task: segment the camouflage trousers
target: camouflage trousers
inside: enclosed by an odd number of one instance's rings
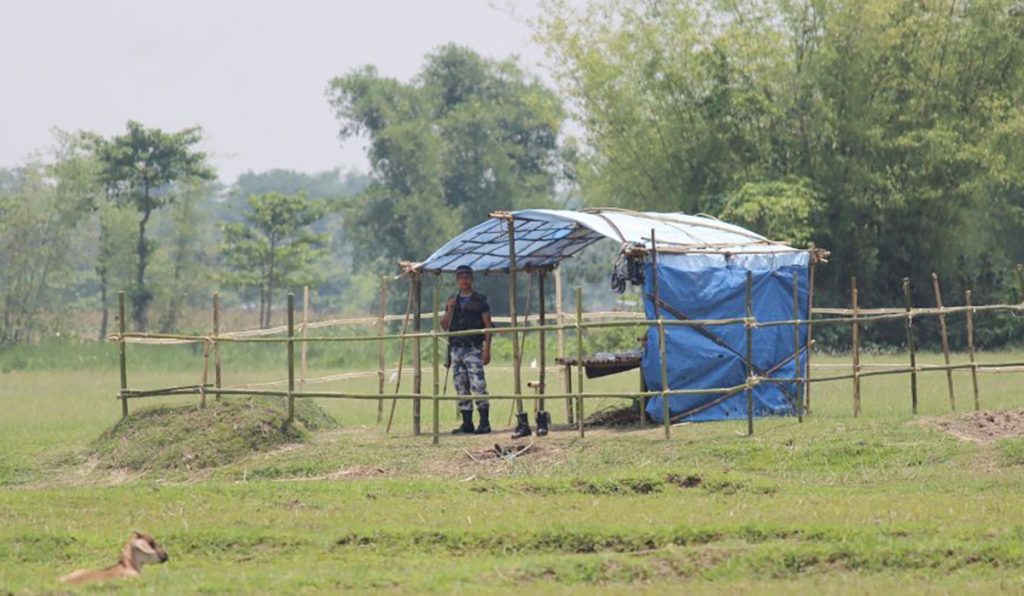
[[[469,395],[486,396],[487,392],[484,368],[482,347],[472,346],[451,346],[451,367],[455,391],[459,395]],[[473,400],[466,399],[458,401],[458,411],[473,411]],[[480,409],[489,407],[489,401],[485,399],[476,399],[476,407]]]

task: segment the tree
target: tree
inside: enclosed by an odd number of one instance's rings
[[[538,24],[538,39],[547,46],[560,85],[578,109],[586,150],[578,170],[587,201],[614,202],[637,208],[703,211],[741,219],[782,212],[781,201],[810,199],[768,186],[803,179],[816,191],[821,216],[811,218],[811,239],[834,252],[831,264],[820,272],[822,299],[845,300],[849,277],[857,275],[863,298],[884,304],[899,304],[902,277],[920,271],[917,300],[931,302],[926,276],[932,271],[963,272],[949,290],[1005,291],[983,285],[1008,278],[990,275],[1024,255],[1024,118],[1024,15],[1011,1],[969,2],[889,0],[598,1],[581,10],[566,0],[552,0]]]
[[[259,294],[261,327],[265,328],[271,325],[274,292],[280,286],[314,284],[319,276],[312,266],[321,254],[320,248],[327,238],[313,232],[309,228],[326,214],[326,205],[321,201],[307,200],[303,194],[285,195],[278,193],[259,194],[248,197],[249,210],[243,214],[244,222],[223,224],[224,243],[222,249],[223,260],[231,272],[225,276],[225,282],[245,290],[256,288]]]
[[[170,208],[171,224],[167,234],[171,242],[167,256],[166,269],[164,283],[165,307],[160,318],[159,329],[168,334],[177,330],[182,307],[186,302],[206,288],[211,276],[208,267],[213,258],[207,251],[213,226],[203,209],[204,202],[209,202],[210,185],[194,179],[178,185],[176,192],[178,196]]]
[[[146,128],[138,122],[128,121],[126,134],[97,141],[96,154],[101,164],[100,179],[106,188],[109,196],[118,204],[132,206],[139,215],[136,248],[136,269],[135,284],[132,289],[133,319],[138,330],[146,330],[148,326],[147,313],[154,293],[146,286],[145,275],[154,246],[146,237],[147,226],[154,211],[173,201],[176,195],[171,191],[174,184],[187,179],[209,180],[213,178],[213,173],[206,163],[206,154],[195,147],[202,141],[202,132],[199,126],[168,134],[157,128]]]
[[[751,229],[771,239],[786,242],[796,246],[807,246],[812,239],[817,221],[821,214],[820,197],[807,180],[788,180],[762,183],[745,183],[735,192],[727,196],[720,210],[720,216],[723,220]]]
[[[28,341],[34,336],[40,312],[58,310],[62,305],[62,292],[69,284],[73,253],[70,249],[72,238],[76,229],[84,219],[98,190],[94,183],[95,162],[90,158],[80,136],[57,132],[57,145],[49,162],[36,157],[15,171],[4,171],[0,177],[0,345]]]
[[[327,93],[341,126],[340,137],[368,136],[372,182],[347,211],[346,235],[353,242],[358,267],[381,270],[392,267],[396,260],[423,258],[450,236],[487,218],[492,210],[551,206],[559,173],[560,154],[557,139],[564,116],[557,96],[534,77],[526,75],[514,61],[490,61],[463,47],[447,45],[428,55],[423,69],[410,84],[381,76],[372,65],[331,80]]]
[[[106,340],[109,323],[109,289],[129,287],[134,276],[135,262],[133,252],[136,244],[135,215],[130,207],[118,205],[102,192],[97,195],[93,208],[95,212],[95,246],[94,269],[98,285],[101,319],[98,336],[100,341]]]

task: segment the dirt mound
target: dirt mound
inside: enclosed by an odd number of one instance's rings
[[[616,407],[603,408],[594,412],[585,418],[584,423],[586,427],[618,427],[637,426],[640,422],[640,413],[639,402],[635,400],[632,404]]]
[[[992,441],[1005,438],[1018,437],[1024,437],[1024,409],[1005,411],[983,411],[966,414],[953,419],[939,421],[938,425],[941,429],[965,440],[978,441]]]
[[[134,471],[161,470],[195,470],[219,466],[235,462],[254,452],[266,451],[286,444],[304,441],[310,431],[324,430],[336,427],[337,423],[316,404],[306,400],[296,400],[294,424],[287,424],[287,404],[283,399],[249,398],[225,399],[219,402],[212,402],[204,410],[195,405],[179,407],[157,407],[140,409],[119,422],[90,445],[87,456],[101,468]]]

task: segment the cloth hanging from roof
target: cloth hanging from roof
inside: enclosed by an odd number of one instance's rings
[[[610,276],[610,283],[612,291],[620,295],[625,292],[627,281],[634,286],[642,286],[644,281],[643,257],[635,253],[635,249],[643,247],[635,243],[624,243],[612,267],[612,272]]]

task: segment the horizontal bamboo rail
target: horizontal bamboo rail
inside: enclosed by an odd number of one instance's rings
[[[295,398],[326,398],[381,401],[382,389],[373,392],[307,391],[305,385],[329,383],[377,375],[381,384],[386,372],[402,373],[401,361],[397,369],[384,368],[383,360],[376,371],[353,371],[306,379],[304,373],[297,391],[294,379],[294,344],[305,347],[309,342],[338,343],[380,342],[382,353],[385,342],[430,339],[433,343],[433,390],[426,394],[418,382],[411,393],[399,393],[396,386],[394,400],[434,400],[434,441],[438,440],[437,402],[465,400],[464,396],[439,394],[438,344],[451,338],[481,334],[479,330],[441,331],[435,321],[431,330],[383,334],[385,322],[405,319],[408,315],[387,315],[308,322],[294,324],[291,294],[289,298],[289,325],[267,329],[220,333],[217,303],[212,335],[144,333],[127,332],[122,322],[117,333],[107,338],[120,344],[121,386],[117,396],[122,402],[123,415],[127,415],[127,400],[160,396],[200,395],[203,400],[212,387],[218,395],[241,395],[283,397],[288,400],[290,421]],[[977,363],[972,354],[970,363],[953,364],[948,361],[948,348],[944,347],[946,364],[861,364],[855,361],[853,373],[809,378],[810,369],[850,368],[846,365],[810,364],[808,350],[805,375],[794,378],[771,377],[772,370],[765,371],[751,367],[752,329],[792,325],[799,355],[799,325],[808,325],[808,341],[813,325],[850,325],[856,329],[875,322],[902,321],[909,328],[915,318],[934,316],[942,320],[951,315],[966,314],[970,334],[973,330],[973,314],[991,312],[1024,313],[1024,304],[971,305],[949,307],[911,308],[908,302],[904,308],[859,309],[854,295],[853,308],[811,308],[809,318],[781,320],[758,321],[752,312],[749,278],[746,316],[703,320],[662,317],[656,304],[657,317],[649,320],[639,313],[621,312],[582,313],[578,298],[576,319],[567,323],[567,317],[557,317],[555,323],[528,323],[525,318],[495,317],[495,321],[512,321],[508,324],[488,329],[488,334],[512,334],[513,340],[521,333],[576,331],[579,354],[582,358],[582,332],[588,329],[635,327],[656,328],[664,346],[664,330],[675,327],[703,329],[716,326],[743,325],[747,336],[746,379],[743,384],[725,388],[671,389],[665,377],[660,391],[582,391],[583,370],[579,366],[577,387],[555,394],[523,395],[521,391],[487,396],[493,400],[525,400],[564,399],[576,402],[580,434],[583,435],[583,400],[600,398],[643,399],[660,396],[667,411],[668,396],[717,395],[715,403],[744,391],[747,395],[748,433],[752,433],[753,412],[752,389],[760,384],[794,384],[808,391],[812,384],[887,375],[941,371],[969,370],[973,374],[1024,372],[1024,362]],[[202,380],[198,384],[142,390],[128,389],[124,349],[127,343],[151,344],[204,343],[204,366]],[[215,383],[207,383],[206,358],[221,343],[286,343],[289,379],[222,387],[218,369]],[[377,324],[377,329],[364,335],[330,336],[307,336],[306,330]],[[492,367],[519,372],[520,362],[517,357],[513,367]],[[666,437],[673,419],[665,411]],[[799,307],[799,297],[794,284],[794,304]],[[662,351],[662,378],[667,354]],[[437,317],[437,303],[433,312],[421,316]],[[797,415],[804,413],[802,404],[797,404]]]
[[[304,323],[300,322],[295,325],[296,332],[314,329],[354,327],[371,327],[377,324],[404,320],[404,315],[386,315],[382,317],[356,317],[332,319]],[[205,336],[166,334],[142,334],[135,338],[133,343],[171,344],[188,344],[204,341]],[[219,340],[238,340],[277,335],[287,333],[287,326],[283,325],[261,329],[251,329],[222,333],[217,336]],[[627,311],[598,311],[584,314],[584,320],[632,320],[641,321],[645,320],[643,313]],[[494,323],[511,323],[510,317],[498,316],[491,318]],[[108,336],[108,341],[117,341],[118,335],[112,334]],[[432,313],[422,313],[420,318],[427,319],[432,317]],[[137,334],[131,334],[130,339]]]
[[[691,327],[737,325],[746,325],[756,328],[800,325],[857,324],[931,316],[961,314],[969,311],[973,314],[985,312],[1024,312],[1024,304],[999,304],[965,307],[919,308],[908,311],[892,309],[892,313],[873,315],[859,315],[855,317],[837,317],[759,321],[742,317],[702,320],[690,319],[684,320],[664,319],[660,322],[667,327]],[[329,342],[367,342],[408,338],[432,338],[436,332],[427,331],[415,333],[355,336],[311,336],[304,338],[238,336],[223,332],[220,336],[204,335],[128,332],[108,335],[108,341],[119,342],[123,339],[128,343],[146,343],[150,340],[170,340],[182,343],[209,342],[246,343]],[[658,319],[631,318],[627,320],[615,320],[560,324],[503,326],[492,327],[489,332],[493,334],[567,330],[641,326],[656,327],[660,324]],[[438,331],[436,335],[443,338],[478,335],[478,330],[464,331]]]
[[[610,392],[598,392],[563,394],[526,394],[518,395],[514,393],[488,394],[487,400],[510,400],[519,399],[528,400],[578,398],[613,398],[634,399],[656,396],[722,394],[742,390],[748,387],[756,386],[759,382],[755,377],[750,383],[727,388],[693,389],[682,389],[662,391]],[[377,393],[345,392],[290,392],[286,391],[238,389],[223,388],[220,392],[226,395],[247,395],[304,398],[334,398],[376,400],[380,397]],[[129,399],[148,397],[200,394],[199,386],[171,388],[139,391],[135,390],[125,390],[122,395]],[[433,398],[432,394],[394,394],[393,399],[406,400]],[[457,401],[464,400],[466,396],[449,395],[436,398],[447,401]]]

